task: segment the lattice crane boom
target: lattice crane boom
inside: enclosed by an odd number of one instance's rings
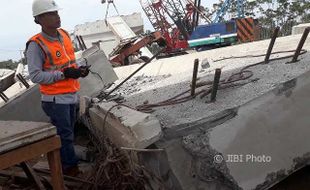
[[[182,18],[185,18],[186,12],[184,7],[181,1],[179,0],[140,0],[140,5],[141,3],[142,8],[149,19],[155,30],[161,31],[162,35],[166,39],[167,47],[167,52],[171,52],[178,49],[187,48],[188,46],[187,42],[188,34],[186,29],[184,29],[184,24]]]

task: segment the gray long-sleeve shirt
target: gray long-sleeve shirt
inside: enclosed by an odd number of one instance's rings
[[[40,47],[36,42],[30,42],[27,49],[26,56],[28,67],[30,78],[32,82],[42,84],[51,84],[63,79],[62,78],[62,72],[58,71],[43,71],[43,65],[45,60],[45,56],[44,53]],[[54,102],[60,104],[74,104],[78,102],[78,94],[76,93],[67,93],[69,94],[51,95],[42,94],[41,99],[42,101],[49,102]],[[62,39],[60,34],[58,38],[54,38],[49,36],[43,32],[42,33],[43,37],[51,41],[58,41],[62,44]]]

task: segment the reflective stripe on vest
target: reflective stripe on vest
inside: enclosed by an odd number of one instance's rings
[[[49,51],[45,44],[44,44],[40,38],[37,38],[46,55],[49,60],[49,62],[51,65],[55,65],[54,64],[51,53]]]
[[[51,41],[51,40],[45,38],[41,33],[36,35],[31,38],[28,42],[33,41],[37,43],[45,54],[45,60],[43,66],[43,70],[46,72],[50,72],[61,71],[67,67],[77,67],[75,58],[74,51],[70,37],[64,30],[60,29],[59,28],[58,32],[60,36],[63,39],[61,43],[60,40]],[[51,84],[40,84],[40,90],[42,94],[53,95],[71,93],[77,92],[80,87],[78,80],[74,79],[64,79],[66,80],[61,80]]]
[[[45,71],[49,71],[62,70],[65,68],[70,66],[71,64],[71,62],[75,62],[75,59],[74,61],[70,61],[60,66],[58,66],[54,65],[47,69],[44,69]]]

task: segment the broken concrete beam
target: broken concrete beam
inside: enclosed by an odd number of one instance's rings
[[[292,29],[292,35],[301,34],[302,34],[307,27],[310,27],[310,23],[302,23],[304,24],[300,24],[296,26],[293,26]]]
[[[112,142],[119,146],[125,147],[140,148],[145,148],[160,139],[162,133],[160,123],[158,119],[154,116],[150,114],[140,112],[125,106],[117,104],[113,102],[108,102],[106,103],[100,103],[96,105],[90,109],[90,116],[93,124],[95,128],[100,130],[105,135],[110,138]]]
[[[91,65],[90,70],[91,71],[88,76],[80,80],[81,87],[80,94],[83,96],[93,96],[98,93],[103,89],[111,84],[117,80],[118,78],[112,67],[112,66],[105,55],[103,51],[98,48],[97,46],[93,46],[83,52],[81,57],[80,60],[87,60],[87,65]]]
[[[36,84],[27,89],[23,86],[21,87],[19,83],[15,83],[4,92],[8,96],[9,100],[7,103],[2,104],[2,99],[0,99],[0,120],[9,121],[7,120],[30,121],[43,122],[47,122],[50,120],[46,115],[42,109],[41,104],[41,95],[39,89],[39,85]],[[30,111],[24,111],[26,110],[32,110]]]
[[[309,123],[310,103],[309,99],[310,85],[310,70],[308,72],[293,80],[283,83],[273,90],[246,104],[240,107],[237,116],[229,121],[208,131],[207,133],[200,132],[186,136],[183,140],[184,147],[196,158],[196,172],[199,177],[206,180],[217,179],[224,176],[227,182],[235,189],[242,189],[246,190],[257,189],[267,189],[283,179],[297,170],[308,165],[310,158],[310,143],[306,143],[310,133]]]

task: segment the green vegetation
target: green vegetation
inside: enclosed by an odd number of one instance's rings
[[[262,38],[270,37],[269,35],[277,25],[281,28],[280,36],[286,36],[291,34],[292,28],[296,24],[310,22],[310,0],[259,0],[251,2],[247,3],[246,8],[246,15],[251,16],[258,19],[258,21],[262,29]]]
[[[13,70],[16,69],[17,66],[20,61],[18,61],[16,62],[10,59],[10,60],[5,61],[1,61],[0,64],[0,69],[9,69]]]
[[[275,27],[279,26],[281,30],[280,31],[280,36],[286,36],[291,34],[292,28],[294,26],[301,23],[305,23],[310,22],[310,0],[248,0],[244,0],[245,14],[247,17],[251,17],[256,18],[261,29],[261,39],[269,38]],[[234,0],[229,8],[228,13],[233,13],[235,16],[237,12],[237,0]]]

